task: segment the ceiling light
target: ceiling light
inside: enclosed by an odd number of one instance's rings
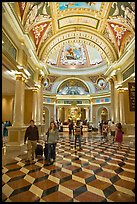
[[[27,69],[24,69],[25,74],[30,77],[31,75]]]
[[[19,69],[23,69],[24,67],[20,65],[17,65],[18,70]]]

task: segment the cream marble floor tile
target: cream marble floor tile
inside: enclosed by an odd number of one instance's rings
[[[119,165],[114,163],[113,162],[113,166],[115,166],[119,167]],[[108,162],[106,162],[107,164],[112,165],[112,163]]]
[[[125,164],[128,164],[132,166],[135,166],[135,163],[132,163],[125,161]]]
[[[44,172],[45,173],[50,174],[50,170],[47,169],[43,167],[43,169],[42,167],[40,171]]]
[[[59,187],[58,191],[59,191],[65,194],[66,195],[71,196],[69,197],[73,198],[73,191],[65,187],[60,184]]]
[[[4,194],[8,197],[11,195],[14,190],[15,189],[13,189],[7,184],[5,184],[2,188],[2,193]]]
[[[29,170],[23,167],[19,170],[22,172],[26,174],[30,171]]]
[[[135,183],[135,179],[121,175],[119,173],[119,177],[122,179],[133,182],[134,183]]]
[[[73,166],[74,165],[80,167],[81,167],[81,164],[75,163],[76,162],[71,162]]]
[[[114,184],[114,188],[115,187],[117,191],[120,191],[126,194],[133,196],[135,196],[134,192],[133,191],[128,189]]]
[[[19,157],[15,157],[15,160],[19,161],[23,160]]]
[[[89,160],[89,164],[95,166],[100,167],[100,165],[93,162],[90,162]]]
[[[94,171],[89,169],[87,169],[83,167],[82,166],[82,171],[89,173],[90,173],[94,174]]]
[[[37,162],[34,164],[40,167],[43,167],[43,164],[39,162]]]
[[[87,184],[86,183],[87,190],[91,192],[100,196],[105,197],[105,196],[102,190],[99,189],[94,187]]]
[[[112,182],[107,178],[97,175],[96,174],[96,178],[102,181],[104,181],[112,184]]]
[[[19,161],[17,164],[22,167],[25,166],[25,163]]]
[[[76,181],[80,182],[84,184],[86,184],[85,179],[74,175],[72,175],[72,179]]]
[[[23,178],[32,184],[35,180],[35,178],[31,177],[33,176],[27,175]]]
[[[5,174],[3,175],[2,176],[2,180],[5,184],[6,183],[12,178]]]
[[[4,168],[3,166],[2,173],[6,173],[8,170],[5,166]]]
[[[40,198],[41,198],[43,191],[43,190],[33,184],[32,185],[29,190],[30,191],[36,195]]]
[[[135,173],[135,170],[131,169],[129,169],[122,167],[123,170],[133,173]]]
[[[108,169],[104,167],[102,167],[103,170],[111,173],[115,173],[115,171],[111,169]]]
[[[55,177],[51,175],[50,176],[49,174],[48,179],[58,184],[60,183],[60,179]]]

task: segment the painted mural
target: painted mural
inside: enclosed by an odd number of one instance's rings
[[[61,61],[61,63],[66,65],[69,64],[67,65],[72,64],[77,64],[82,63],[80,64],[85,64],[86,60],[84,49],[82,45],[77,43],[71,44],[72,43],[65,45],[62,50]]]
[[[50,19],[51,17],[50,9],[49,4],[49,2],[29,2],[29,11],[27,15],[27,18],[25,24],[25,31],[29,31],[30,30],[30,26],[34,24],[35,23],[45,20]]]
[[[109,13],[110,19],[115,18],[120,18],[126,21],[124,22],[127,23],[132,26],[133,29],[135,29],[135,2],[113,2],[112,6]]]
[[[100,11],[101,3],[103,2],[59,2],[59,8],[61,11],[71,8],[71,9],[80,8],[86,8],[98,11]]]

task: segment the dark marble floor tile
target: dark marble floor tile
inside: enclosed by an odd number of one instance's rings
[[[135,202],[135,197],[127,194],[126,193],[118,192],[120,191],[117,191],[113,192],[109,197],[108,195],[108,199],[113,201],[114,202],[129,202],[130,203]]]
[[[21,192],[17,194],[11,196],[10,199],[12,202],[39,202],[40,198],[31,192],[29,191],[25,192],[27,191],[23,192]]]
[[[114,192],[116,191],[116,188],[112,185],[103,190],[103,192],[106,198]]]
[[[72,198],[62,193],[62,192],[57,191],[55,192],[54,192],[48,195],[42,197],[42,201],[43,200],[46,202],[71,202],[74,200]]]
[[[88,191],[85,192],[75,197],[75,199],[79,202],[103,202],[104,198],[105,197],[100,196]]]

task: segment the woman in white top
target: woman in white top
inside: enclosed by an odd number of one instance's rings
[[[113,144],[114,142],[115,134],[116,128],[116,126],[113,121],[110,127],[111,135],[111,136],[113,139]]]

